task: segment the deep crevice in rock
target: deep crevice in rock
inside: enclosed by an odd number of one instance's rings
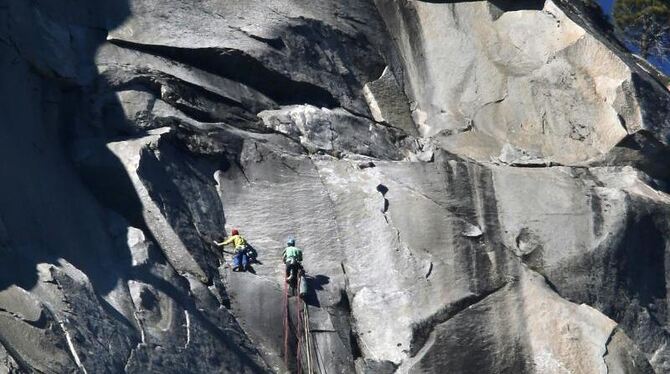
[[[542,10],[545,4],[545,0],[488,0],[489,3],[504,12],[516,11],[521,10]]]
[[[602,356],[603,362],[605,366],[606,370],[606,374],[609,373],[610,368],[607,362],[607,357],[609,353],[609,346],[617,330],[616,326],[615,328],[613,328],[608,337],[605,343],[605,350]]]
[[[410,342],[410,357],[414,357],[425,345],[436,326],[446,322],[464,310],[480,302],[489,296],[501,290],[510,284],[510,282],[506,282],[496,287],[479,294],[469,296],[447,305],[431,316],[422,321],[416,323],[412,325],[412,338]]]
[[[266,108],[257,108],[249,103],[239,102],[202,87],[158,71],[136,71],[137,75],[126,81],[112,86],[116,91],[130,90],[146,92],[152,94],[156,99],[160,99],[196,121],[203,123],[219,123],[224,122],[233,126],[245,129],[264,130],[258,124],[259,120],[253,111]],[[149,110],[150,119],[156,123],[166,118],[155,117],[153,111]]]
[[[590,166],[620,166],[631,165],[639,169],[662,183],[654,187],[666,193],[670,192],[670,185],[667,184],[670,180],[670,170],[667,166],[666,160],[670,159],[670,147],[658,140],[650,130],[642,129],[624,137],[605,155],[601,158],[590,163]]]
[[[237,81],[253,88],[271,98],[282,105],[291,105],[308,103],[315,106],[331,108],[339,106],[338,101],[326,90],[310,83],[297,81],[269,69],[261,62],[240,50],[212,48],[183,48],[170,46],[141,44],[112,38],[111,42],[121,47],[132,49],[163,57],[198,68],[204,71]]]
[[[28,320],[15,313],[0,307],[0,313],[5,314],[17,320],[27,324],[35,328],[42,329],[46,329],[48,320],[44,312],[45,311],[41,311],[38,319],[34,321]]]
[[[285,49],[286,45],[283,40],[279,37],[275,38],[268,38],[262,37],[246,31],[242,28],[233,26],[228,26],[237,31],[241,32],[247,36],[255,40],[266,44],[271,47],[275,49],[280,50]]]

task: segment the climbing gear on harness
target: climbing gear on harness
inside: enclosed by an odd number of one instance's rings
[[[304,274],[304,270],[301,264],[297,260],[293,258],[289,258],[286,263],[286,282],[290,283],[293,292],[297,289],[296,284],[296,278],[301,276]]]

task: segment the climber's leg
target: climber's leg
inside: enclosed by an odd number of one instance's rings
[[[239,252],[235,254],[233,258],[233,271],[238,271],[240,270],[241,260],[241,252]]]
[[[293,277],[292,271],[294,266],[293,262],[287,262],[286,265],[286,281],[289,282],[292,280],[292,275]]]

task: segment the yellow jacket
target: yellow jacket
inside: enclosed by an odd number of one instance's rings
[[[231,236],[219,245],[224,246],[233,243],[234,247],[237,249],[242,249],[246,247],[247,243],[245,239],[240,235],[235,235]]]

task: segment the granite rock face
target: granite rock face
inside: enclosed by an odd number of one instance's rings
[[[422,1],[418,0],[212,1],[143,0],[34,2],[6,0],[0,4],[0,102],[3,134],[0,138],[0,267],[0,372],[169,373],[199,372],[428,373],[662,373],[670,371],[667,257],[670,251],[669,149],[670,93],[577,5],[563,1]],[[286,297],[281,251],[289,235],[303,248],[309,291],[305,298]],[[251,272],[231,272],[231,256],[211,244],[237,227],[260,255]]]

